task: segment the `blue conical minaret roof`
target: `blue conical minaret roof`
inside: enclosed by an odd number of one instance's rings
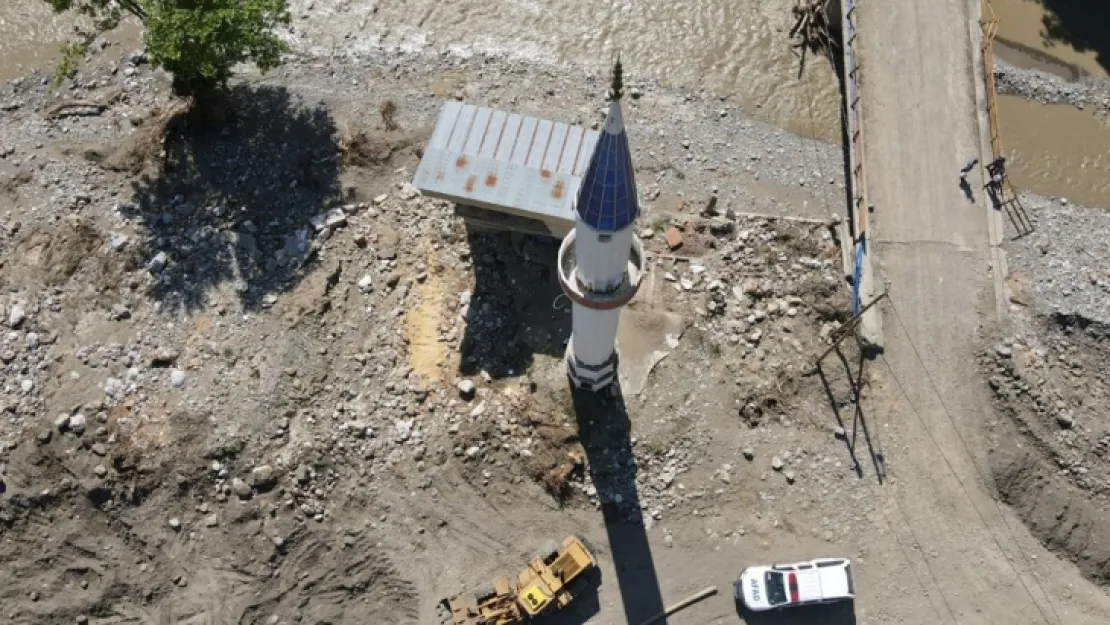
[[[624,128],[622,110],[620,104],[622,92],[621,64],[619,58],[614,67],[609,109],[594,151],[579,190],[576,202],[576,211],[581,220],[594,229],[603,232],[616,232],[629,226],[639,214],[638,198],[630,152]]]

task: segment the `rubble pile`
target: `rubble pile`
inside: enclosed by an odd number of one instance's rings
[[[998,344],[984,355],[989,384],[1003,413],[1012,418],[1056,466],[1060,475],[1092,496],[1093,500],[1105,504],[1110,496],[1110,413],[1107,402],[1110,392],[1107,350],[1110,346],[1110,327],[1082,318],[1063,315],[1031,322],[1037,326]]]

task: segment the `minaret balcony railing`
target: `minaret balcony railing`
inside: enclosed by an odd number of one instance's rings
[[[563,240],[558,253],[558,275],[561,288],[570,300],[585,307],[597,310],[608,310],[624,306],[635,296],[641,284],[645,265],[645,257],[642,242],[638,236],[633,235],[627,267],[622,280],[614,289],[604,292],[592,291],[577,278],[577,272],[575,248],[576,232],[572,230]]]

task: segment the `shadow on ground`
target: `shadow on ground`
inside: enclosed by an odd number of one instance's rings
[[[610,392],[593,393],[574,389],[572,397],[579,437],[586,454],[588,470],[602,502],[602,511],[626,622],[633,624],[640,623],[662,612],[664,608],[659,582],[642,517],[636,486],[637,469],[631,444],[631,425],[621,391],[615,385]],[[658,625],[666,625],[666,617],[654,622]]]
[[[600,612],[600,603],[599,590],[602,583],[601,569],[595,568],[589,575],[585,590],[574,596],[573,600],[567,607],[533,619],[529,622],[533,625],[583,625]]]
[[[321,106],[307,106],[282,87],[241,85],[233,88],[227,98],[232,114],[217,128],[207,128],[186,115],[176,117],[167,127],[163,165],[158,175],[146,175],[133,185],[133,200],[121,209],[127,217],[137,219],[149,232],[152,245],[150,256],[165,252],[166,268],[154,272],[159,279],[151,295],[172,307],[197,308],[204,305],[213,287],[232,281],[244,309],[251,310],[266,305],[275,293],[291,288],[303,274],[312,257],[309,218],[340,200],[340,155],[332,116]]]
[[[831,604],[796,607],[776,611],[762,612],[753,612],[746,609],[740,601],[736,601],[736,611],[746,625],[856,625],[856,620],[853,602],[848,601]]]
[[[866,385],[865,367],[871,360],[865,350],[861,349],[856,341],[847,339],[834,348],[818,365],[816,372],[821,381],[838,427],[840,431],[855,472],[861,479],[864,475],[864,467],[859,458],[861,452],[857,444],[861,439],[866,445],[866,453],[876,478],[881,485],[885,479],[884,458],[880,442],[877,438],[873,439],[868,426],[868,418],[862,406],[863,390]]]
[[[475,284],[466,313],[466,324],[460,350],[460,373],[466,377],[485,371],[494,378],[517,377],[529,370],[537,353],[562,358],[571,328],[569,305],[560,288],[555,267],[558,242],[503,232],[493,232],[467,227],[467,237],[473,263]]]
[[[1037,0],[1046,10],[1042,20],[1043,31],[1041,35],[1046,45],[1065,44],[1080,52],[1095,52],[1096,60],[1103,69],[1110,72],[1110,27],[1110,4],[1103,0]]]

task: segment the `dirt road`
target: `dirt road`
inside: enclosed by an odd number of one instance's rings
[[[904,445],[886,456],[891,481],[885,492],[888,517],[917,572],[918,594],[928,593],[938,623],[1106,623],[1110,598],[1083,580],[1073,567],[1044,551],[1010,511],[992,500],[993,492],[985,462],[987,433],[1011,426],[995,420],[986,386],[976,372],[975,353],[999,323],[990,236],[995,227],[978,169],[971,175],[971,198],[958,188],[958,170],[970,157],[985,159],[977,97],[981,76],[978,48],[978,1],[938,0],[927,2],[861,3],[859,20],[867,160],[877,276],[886,282],[891,297],[884,310],[885,354],[872,364],[877,389],[874,408],[893,423],[894,437]]]

